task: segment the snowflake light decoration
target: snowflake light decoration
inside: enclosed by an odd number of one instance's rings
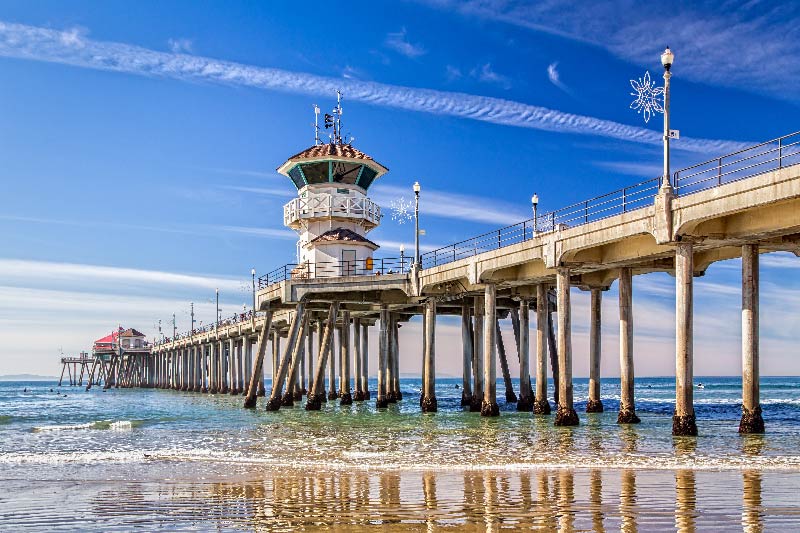
[[[411,201],[407,201],[402,197],[398,199],[390,202],[390,207],[392,211],[391,217],[393,221],[397,222],[399,224],[403,224],[412,220],[412,214],[414,206]]]
[[[630,108],[642,114],[646,124],[653,113],[664,113],[663,101],[659,97],[663,96],[664,91],[663,87],[656,87],[655,82],[651,81],[649,71],[646,71],[644,77],[637,80],[630,80],[631,86],[635,92],[629,93],[637,98],[630,104]]]

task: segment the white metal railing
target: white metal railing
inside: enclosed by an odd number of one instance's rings
[[[339,217],[363,219],[376,225],[380,224],[381,210],[379,205],[366,197],[355,198],[347,195],[327,194],[317,194],[302,198],[296,198],[284,205],[284,225],[290,225],[302,219],[321,217]]]

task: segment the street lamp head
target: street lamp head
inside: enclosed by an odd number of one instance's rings
[[[538,194],[534,193],[534,194],[531,199],[532,205],[534,206],[538,205],[539,199]]]
[[[419,182],[415,182],[413,186],[413,189],[414,193],[418,195],[420,192],[421,188]]]
[[[661,55],[661,60],[662,64],[666,70],[670,70],[671,67],[674,61],[674,55],[668,46]]]
[[[402,255],[405,251],[405,245],[401,243],[400,246],[400,252]]]
[[[251,275],[254,276],[255,276],[256,272],[257,271],[253,268],[252,270],[251,268]]]
[[[217,288],[216,287],[215,292],[218,296],[219,292],[219,289]]]

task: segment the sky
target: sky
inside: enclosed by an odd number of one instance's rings
[[[672,127],[681,130],[681,139],[673,142],[673,170],[800,129],[800,4],[789,2],[516,2],[511,0],[368,2],[308,6],[297,2],[30,2],[7,0],[0,7],[0,373],[57,374],[59,354],[86,350],[120,323],[153,335],[171,334],[173,312],[178,330],[189,329],[192,303],[198,323],[214,320],[214,288],[219,288],[223,316],[251,304],[251,267],[260,275],[295,259],[296,234],[282,225],[282,206],[292,198],[294,187],[274,170],[290,156],[313,144],[313,104],[332,109],[337,88],[344,93],[343,129],[358,147],[390,169],[369,191],[389,214],[391,202],[413,198],[412,183],[421,183],[422,250],[426,251],[530,217],[530,196],[538,192],[541,211],[554,209],[660,175],[660,114],[646,123],[633,109],[630,82],[647,72],[661,81],[660,51],[668,44],[676,54],[672,80]],[[713,264],[695,288],[695,374],[736,376],[740,371],[740,261]],[[800,260],[789,253],[762,256],[762,375],[800,375]],[[634,278],[634,346],[637,375],[674,374],[674,280],[664,273]],[[603,297],[603,375],[619,376],[616,283]],[[573,288],[573,331],[576,377],[588,374],[588,295]],[[436,370],[443,375],[460,373],[460,333],[457,321],[439,319]],[[387,217],[368,237],[383,246],[378,255],[397,257],[400,243],[413,250],[413,226]],[[420,324],[416,319],[401,329],[402,372],[420,372]]]

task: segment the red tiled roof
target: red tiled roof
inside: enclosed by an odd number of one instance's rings
[[[335,144],[327,143],[325,144],[315,145],[290,157],[289,160],[302,159],[308,159],[330,157],[338,157],[374,161],[373,158],[348,144]]]
[[[378,245],[362,236],[348,229],[342,228],[337,228],[324,233],[309,242],[311,243],[320,242],[335,242],[339,241],[354,242],[359,242],[368,244],[378,248]]]

